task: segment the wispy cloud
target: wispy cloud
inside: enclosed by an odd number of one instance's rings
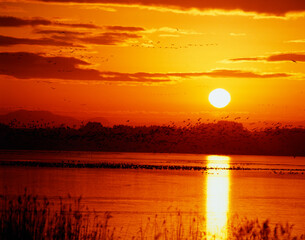
[[[85,28],[89,29],[93,28],[107,31],[118,32],[138,32],[145,31],[145,29],[141,27],[127,26],[114,25],[110,26],[98,26],[94,24],[80,23],[70,23],[59,21],[55,21],[43,18],[30,18],[28,19],[15,17],[13,16],[0,16],[0,27],[13,27],[34,26],[57,26],[76,28]],[[47,33],[47,30],[45,30],[45,33]],[[66,31],[64,32],[68,32],[70,31]]]
[[[245,57],[229,59],[229,61],[234,62],[238,62],[257,61],[278,62],[283,61],[301,62],[305,62],[305,53],[280,53],[278,54],[273,54],[268,56],[250,57]]]
[[[194,31],[187,30],[178,28],[166,27],[160,27],[162,28],[157,28],[147,29],[146,32],[149,33],[158,33],[162,35],[166,34],[175,35],[173,34],[182,35],[198,35],[202,34],[202,33]]]
[[[64,46],[77,47],[81,47],[81,45],[75,44],[71,42],[61,41],[62,40],[57,40],[50,38],[38,38],[34,39],[30,38],[18,38],[0,35],[0,46],[9,46],[25,44],[26,45],[32,45],[51,46]]]
[[[41,54],[25,52],[18,52],[14,53],[10,52],[2,52],[0,55],[0,74],[14,77],[20,79],[48,79],[71,80],[84,80],[88,81],[93,80],[97,81],[124,82],[153,83],[167,82],[184,79],[189,79],[202,77],[219,78],[265,78],[286,78],[294,76],[288,73],[260,73],[248,71],[225,69],[218,69],[209,71],[199,72],[173,73],[151,73],[147,72],[127,73],[105,71],[101,71],[92,68],[88,62],[72,57],[48,57]]]
[[[230,36],[237,37],[246,36],[246,34],[244,33],[230,33]]]
[[[104,28],[107,30],[113,31],[128,32],[137,32],[144,31],[145,29],[141,27],[137,27],[121,26],[105,26]]]
[[[197,77],[208,77],[217,78],[221,77],[226,78],[269,78],[286,77],[290,77],[291,75],[292,74],[282,73],[259,73],[248,71],[237,70],[231,69],[215,69],[215,70],[203,72],[181,73],[137,73],[133,74],[133,76],[142,77],[163,77],[167,78],[174,77],[186,78]]]
[[[143,37],[141,36],[136,34],[126,33],[119,33],[108,32],[98,35],[94,36],[90,36],[79,38],[77,39],[80,41],[84,43],[94,44],[101,45],[116,45],[124,42],[130,39],[135,39]]]
[[[28,45],[39,45],[46,46],[44,45],[53,46],[66,46],[83,47],[84,44],[107,45],[118,45],[126,42],[132,39],[139,39],[143,36],[134,33],[122,32],[106,32],[96,35],[86,32],[81,32],[54,30],[35,30],[35,33],[41,34],[46,37],[40,38],[20,38],[0,35],[0,46],[10,46],[23,44]]]
[[[41,18],[33,18],[27,19],[10,16],[0,16],[0,27],[13,27],[32,26],[40,26],[38,25],[48,26],[52,25],[59,26],[67,27],[82,28],[99,28],[99,27],[93,24],[79,23],[67,23],[56,21],[52,21],[47,19]]]
[[[51,21],[44,19],[40,18],[32,19],[25,19],[9,16],[0,16],[0,26],[3,27],[13,27],[28,26],[47,25],[51,25],[52,23]]]
[[[281,53],[283,54],[279,54],[268,56],[266,59],[266,61],[272,61],[270,62],[277,61],[298,61],[305,62],[305,54],[295,53]]]
[[[169,79],[140,76],[126,73],[106,72],[101,72],[95,69],[90,68],[90,64],[77,58],[69,57],[47,57],[40,54],[25,52],[18,52],[14,53],[8,52],[2,52],[0,55],[0,74],[3,75],[12,76],[19,79],[54,79],[65,80],[108,81],[137,82],[166,82],[170,81]],[[86,66],[86,68],[81,68],[81,66]]]
[[[305,2],[302,0],[289,0],[291,1],[283,0],[272,1],[258,0],[254,1],[236,0],[227,1],[223,0],[216,0],[200,1],[196,0],[182,1],[160,0],[152,0],[148,1],[144,0],[118,0],[120,1],[112,0],[68,0],[70,1],[62,0],[37,0],[42,2],[79,3],[91,3],[98,4],[96,3],[115,5],[128,5],[152,7],[158,8],[159,7],[163,8],[183,10],[185,11],[195,9],[202,11],[220,10],[229,11],[242,11],[248,13],[254,13],[271,15],[282,16],[288,13],[293,12],[305,12]]]
[[[296,39],[294,40],[290,40],[286,42],[290,43],[305,43],[305,39]]]
[[[38,34],[49,35],[72,35],[76,36],[88,34],[85,32],[75,31],[55,29],[46,29],[44,30],[40,29],[36,29],[35,28],[34,33]]]

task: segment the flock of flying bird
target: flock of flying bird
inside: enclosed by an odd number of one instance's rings
[[[181,45],[174,43],[168,44],[164,44],[159,41],[156,42],[150,41],[151,42],[141,43],[132,44],[129,46],[134,47],[150,48],[161,49],[185,49],[195,47],[203,47],[214,46],[218,46],[218,43],[208,43],[200,44],[190,43],[182,45]]]

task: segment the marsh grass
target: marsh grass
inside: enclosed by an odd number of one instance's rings
[[[299,236],[293,236],[293,225],[287,223],[285,224],[275,223],[277,224],[270,224],[269,220],[264,220],[266,221],[261,222],[256,219],[254,220],[250,220],[246,218],[242,218],[242,219],[236,216],[230,221],[229,227],[230,231],[230,239],[241,240],[247,239],[248,240],[262,239],[263,240],[300,240],[305,239],[304,233]]]
[[[177,210],[176,212],[167,214],[166,217],[159,217],[156,214],[154,218],[148,218],[144,225],[139,228],[137,235],[133,236],[133,239],[138,239],[142,240],[147,239],[162,239],[166,240],[183,239],[197,240],[198,239],[204,239],[206,235],[205,231],[202,230],[205,229],[204,223],[204,219],[196,213],[190,213],[184,214]]]
[[[73,239],[114,239],[114,228],[112,232],[108,228],[108,223],[111,216],[109,212],[105,213],[102,220],[100,222],[97,214],[87,211],[83,211],[84,207],[81,203],[81,197],[73,200],[69,195],[67,200],[64,204],[62,198],[59,198],[59,205],[55,206],[53,202],[52,203],[46,198],[40,199],[36,196],[30,195],[25,190],[25,193],[16,199],[9,199],[5,196],[2,196],[1,202],[0,223],[0,239],[6,240],[7,239],[38,239]]]
[[[109,224],[112,217],[109,212],[104,213],[101,217],[97,214],[88,210],[85,206],[81,204],[81,198],[74,199],[70,196],[66,199],[59,198],[59,204],[55,204],[46,198],[39,198],[26,192],[16,198],[9,198],[6,196],[1,196],[0,215],[0,239],[7,240],[31,239],[35,240],[46,239],[53,239],[57,240],[62,239],[77,239],[91,240],[95,239],[110,240],[122,239],[141,240],[181,240],[188,239],[192,240],[211,239],[221,239],[220,237],[208,235],[205,231],[205,219],[195,213],[185,214],[178,211],[168,214],[164,217],[155,216],[147,219],[144,223],[139,226],[137,231],[127,235],[128,230],[122,228],[117,229]],[[280,224],[271,225],[268,220],[261,222],[257,220],[249,220],[245,218],[234,217],[229,221],[227,239],[268,240],[294,240],[305,239],[305,235],[293,236],[292,232],[293,226],[289,224],[284,225]]]

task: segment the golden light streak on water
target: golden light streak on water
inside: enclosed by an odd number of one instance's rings
[[[206,231],[208,235],[208,239],[227,239],[228,234],[227,225],[228,215],[229,209],[230,175],[229,170],[224,169],[230,167],[230,157],[226,156],[210,155],[206,157],[208,162],[207,179],[206,216]]]

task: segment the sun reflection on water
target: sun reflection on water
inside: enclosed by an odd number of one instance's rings
[[[207,158],[208,163],[207,164],[208,169],[207,172],[207,182],[206,215],[206,230],[210,239],[227,239],[227,217],[229,209],[229,189],[230,179],[229,170],[225,169],[230,167],[230,157],[226,156],[213,155],[209,155]]]

